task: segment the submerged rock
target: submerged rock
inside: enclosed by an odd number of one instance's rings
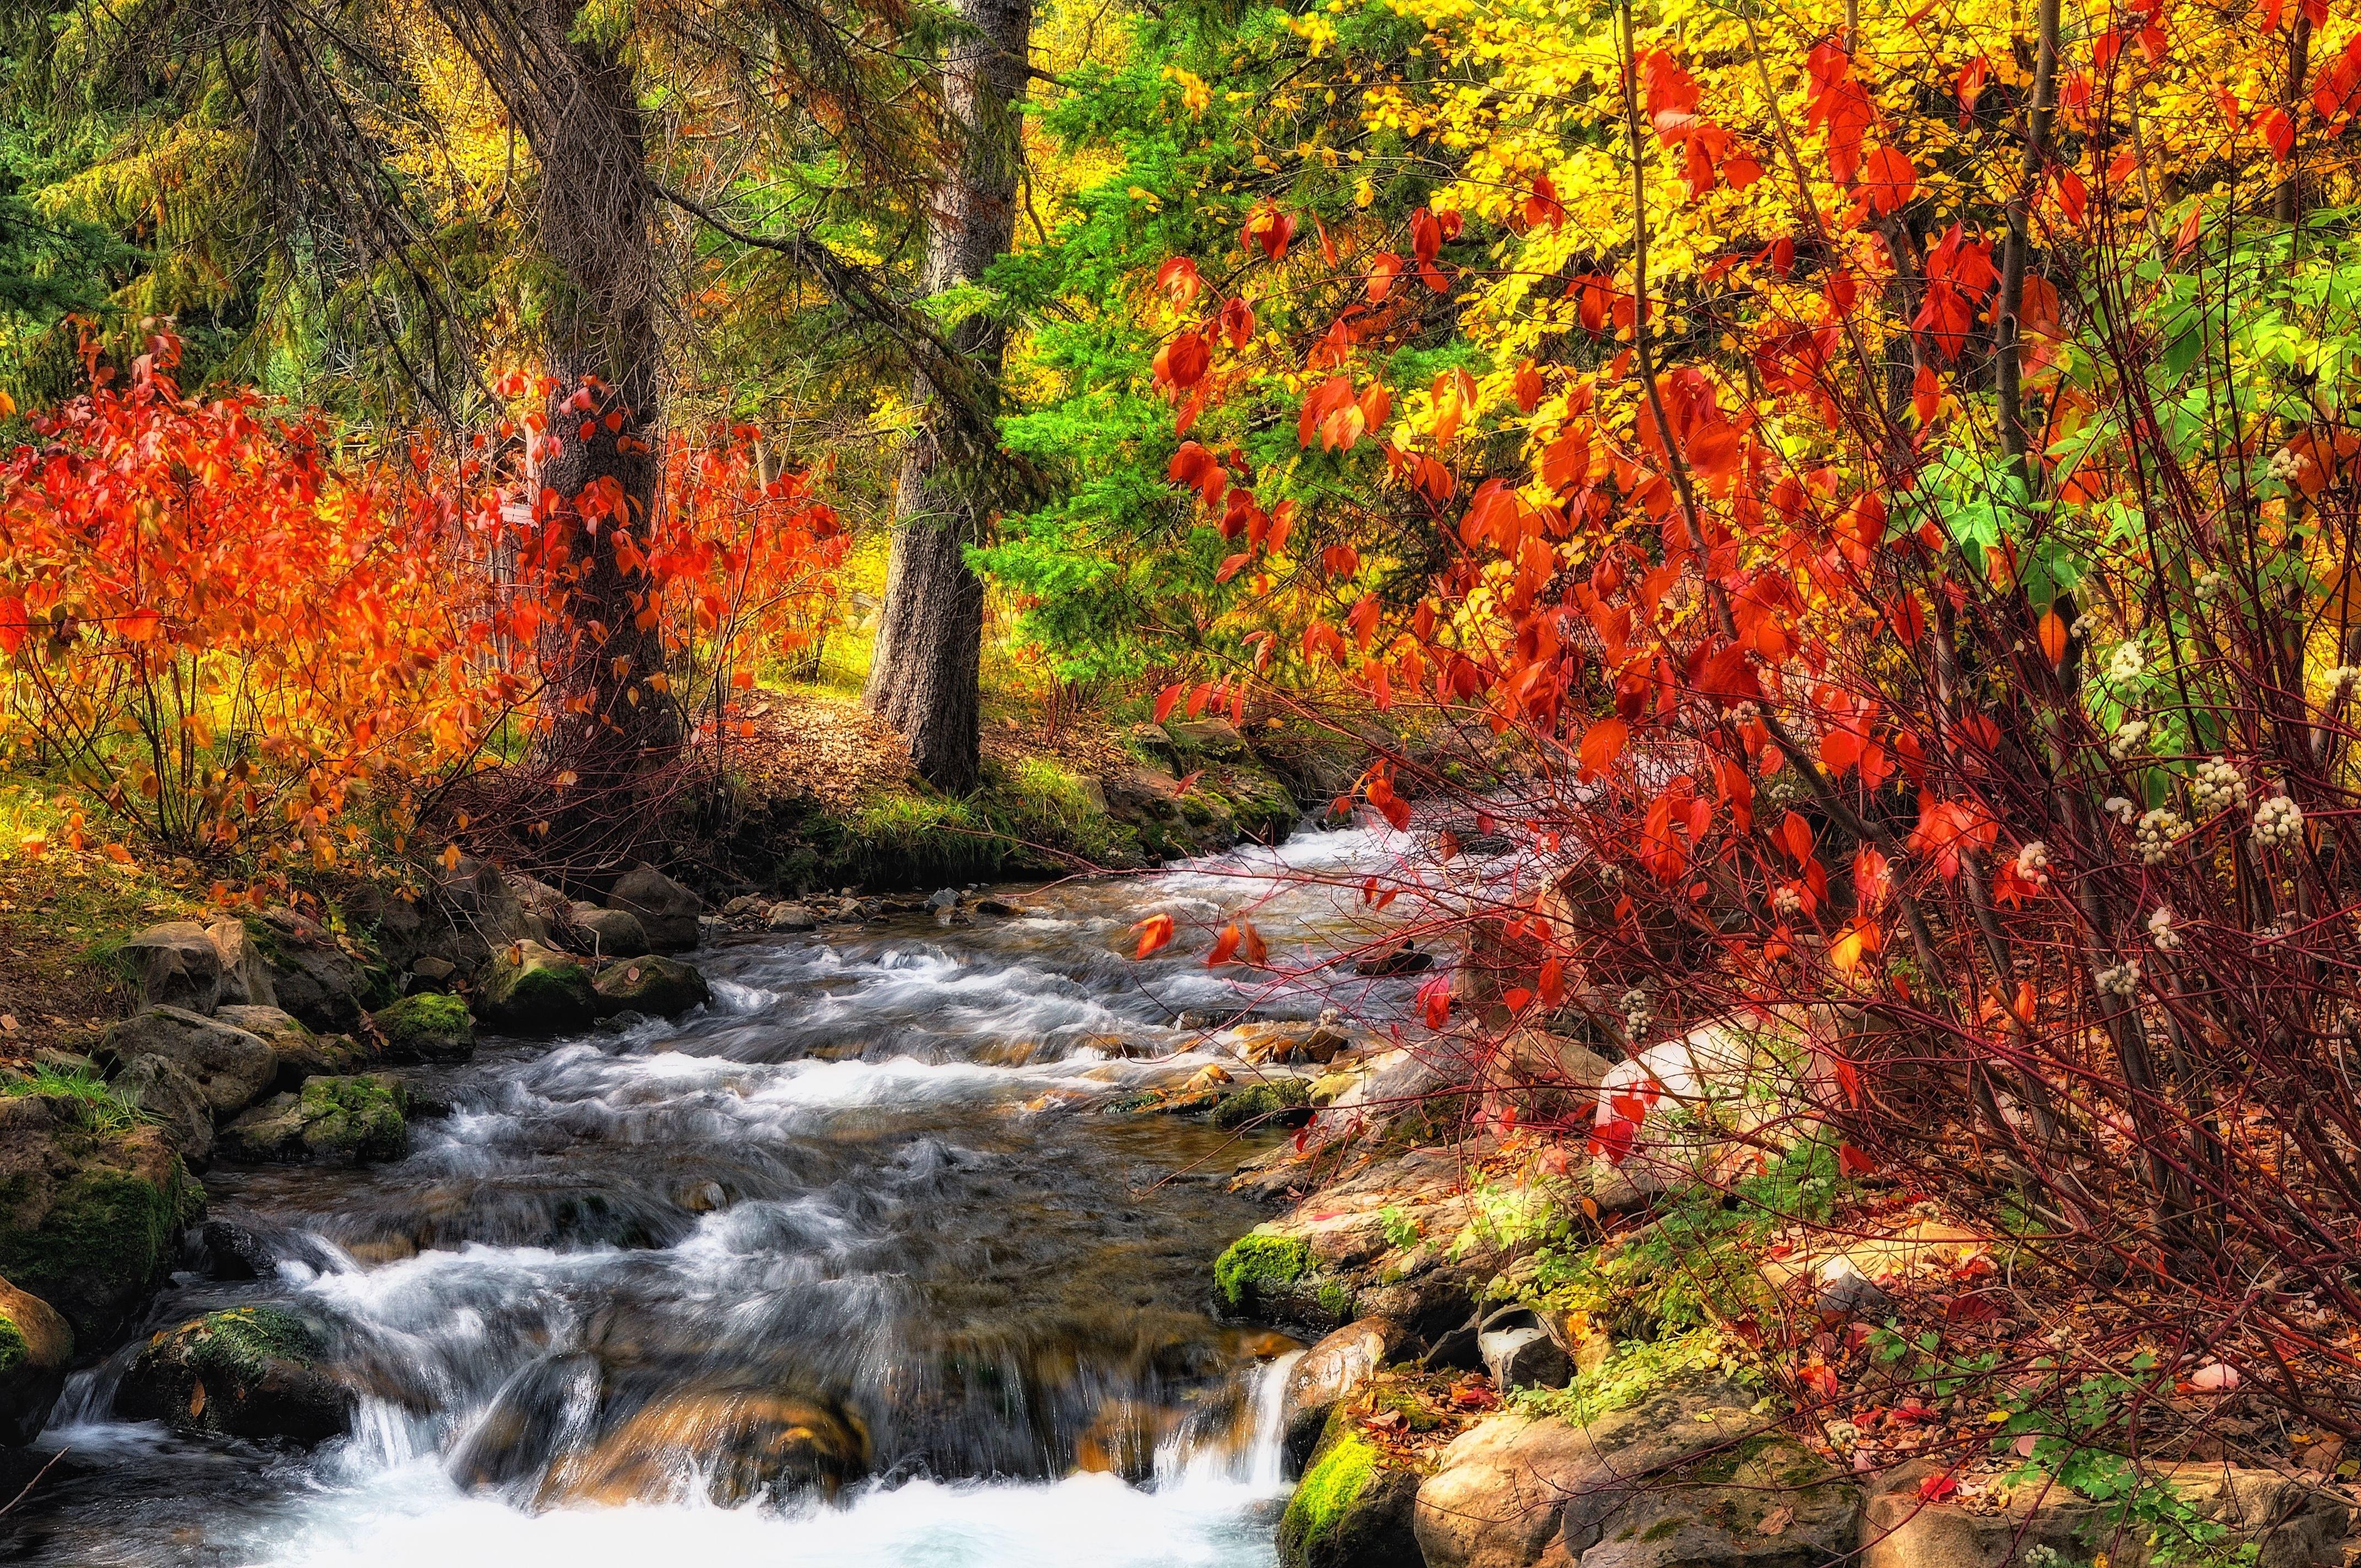
[[[1310,1120],[1309,1085],[1301,1079],[1287,1078],[1268,1080],[1246,1086],[1223,1098],[1213,1113],[1213,1123],[1223,1129],[1234,1129],[1252,1124],[1271,1126],[1295,1126]]]
[[[703,974],[691,965],[661,957],[650,956],[609,963],[599,970],[593,983],[602,1012],[628,1010],[650,1015],[672,1017],[710,1002],[710,988]]]
[[[178,1255],[181,1230],[203,1212],[203,1192],[188,1177],[163,1128],[149,1124],[66,1096],[28,1095],[0,1100],[0,1275],[57,1309],[82,1344],[107,1343],[143,1304]]]
[[[399,1080],[387,1073],[349,1077],[320,1077],[307,1080],[298,1093],[282,1093],[241,1115],[220,1131],[219,1146],[227,1157],[257,1163],[311,1163],[356,1165],[399,1159],[408,1153],[409,1136],[404,1116],[405,1098]]]
[[[278,1056],[264,1039],[235,1025],[177,1007],[154,1006],[107,1029],[100,1052],[125,1066],[146,1055],[167,1058],[197,1085],[211,1111],[218,1115],[236,1113],[268,1091],[278,1069]]]
[[[159,1420],[182,1431],[257,1439],[282,1439],[307,1445],[348,1432],[357,1401],[352,1391],[317,1365],[328,1351],[325,1332],[317,1322],[283,1309],[260,1305],[213,1312],[151,1337],[125,1375],[115,1395],[115,1411],[129,1420]]]
[[[526,940],[496,951],[478,980],[474,1009],[483,1021],[493,1027],[522,1034],[555,1034],[586,1027],[600,1011],[590,971],[577,957]]]
[[[456,997],[438,992],[423,992],[398,1000],[372,1015],[372,1022],[383,1039],[386,1059],[397,1062],[441,1062],[465,1060],[473,1056],[476,1047],[473,1020],[466,1004]]]
[[[0,1444],[22,1447],[40,1432],[60,1391],[73,1359],[73,1334],[64,1319],[46,1302],[0,1278]]]
[[[692,890],[642,863],[625,872],[614,884],[606,902],[609,908],[629,913],[636,917],[652,949],[662,952],[686,950],[697,947],[700,936],[698,917],[702,910],[701,901]]]
[[[869,1436],[857,1417],[828,1401],[774,1389],[688,1390],[661,1396],[609,1429],[582,1455],[561,1462],[547,1477],[539,1498],[544,1506],[583,1503],[614,1506],[637,1501],[680,1500],[697,1483],[714,1504],[730,1508],[760,1497],[782,1497],[810,1489],[830,1496],[867,1473],[870,1453]]]

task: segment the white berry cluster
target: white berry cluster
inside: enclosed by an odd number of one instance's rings
[[[1624,1014],[1626,1036],[1636,1041],[1644,1036],[1654,1020],[1644,988],[1634,986],[1627,991],[1620,1000],[1620,1009]]]
[[[2154,865],[2160,863],[2169,857],[2188,830],[2188,824],[2176,814],[2168,809],[2159,808],[2147,811],[2141,816],[2135,830],[2136,845],[2145,864]]]
[[[2125,828],[2132,826],[2138,810],[2129,798],[2119,795],[2107,797],[2102,808]]]
[[[2137,959],[2128,959],[2123,963],[2098,970],[2094,978],[2098,987],[2103,992],[2120,998],[2129,998],[2136,994],[2141,983],[2141,970]]]
[[[1734,721],[1741,724],[1752,723],[1760,717],[1760,708],[1756,703],[1748,700],[1740,702],[1731,710],[1731,717]]]
[[[1793,885],[1784,885],[1773,892],[1771,902],[1773,912],[1783,917],[1792,916],[1801,912],[1803,905],[1802,894]]]
[[[2219,571],[2207,570],[2197,577],[2193,585],[2196,597],[2201,602],[2209,603],[2218,597],[2226,581]]]
[[[2265,846],[2287,846],[2298,841],[2302,830],[2302,811],[2291,798],[2281,795],[2264,800],[2257,807],[2253,817],[2252,828],[2255,839]]]
[[[2106,668],[2109,680],[2121,684],[2136,681],[2146,672],[2146,652],[2136,641],[2128,641],[2115,647]]]
[[[2032,840],[2024,845],[2015,857],[2016,871],[2021,877],[2040,886],[2048,885],[2049,855],[2045,843],[2039,840]]]
[[[2291,449],[2282,448],[2270,457],[2267,469],[2269,478],[2284,483],[2292,482],[2299,476],[2309,460]]]
[[[2149,728],[2147,721],[2138,719],[2125,719],[2107,741],[2109,753],[2115,761],[2122,761],[2136,753]]]
[[[2175,924],[2172,912],[2169,906],[2159,906],[2148,918],[2147,925],[2151,941],[2158,950],[2167,952],[2178,949],[2181,945],[2181,936]]]
[[[2222,809],[2243,809],[2248,802],[2247,785],[2235,766],[2224,758],[2217,756],[2200,764],[2189,785],[2189,795],[2193,810],[2200,816],[2209,816]]]
[[[1610,886],[1619,885],[1623,879],[1623,872],[1620,866],[1609,861],[1598,864],[1598,874],[1601,882]]]

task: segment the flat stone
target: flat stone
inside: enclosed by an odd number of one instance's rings
[[[278,1070],[277,1054],[264,1039],[236,1025],[179,1008],[156,1006],[112,1026],[102,1039],[101,1053],[125,1065],[145,1056],[159,1056],[172,1062],[195,1083],[214,1114],[234,1113],[268,1091]]]

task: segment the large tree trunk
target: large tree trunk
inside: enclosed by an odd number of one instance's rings
[[[645,550],[660,502],[664,362],[654,308],[657,276],[644,172],[645,128],[631,70],[614,47],[570,36],[571,0],[526,0],[532,93],[519,95],[539,171],[538,241],[565,282],[548,315],[551,375],[557,384],[548,406],[550,450],[534,506],[549,543],[566,547],[560,617],[548,654],[556,716],[544,745],[548,760],[577,774],[581,813],[616,824],[630,817],[629,794],[650,767],[675,752],[684,735],[677,705],[665,687],[666,649],[648,606],[645,573],[618,558],[622,538]]]
[[[984,477],[951,459],[934,389],[922,376],[915,390],[928,410],[906,453],[897,488],[895,532],[865,704],[906,737],[920,775],[940,788],[964,793],[977,782],[979,732],[978,683],[984,590],[964,558],[984,527]],[[1022,155],[1017,108],[1026,86],[1029,44],[1030,0],[956,0],[956,11],[973,32],[946,50],[943,95],[949,125],[962,151],[932,205],[925,285],[929,294],[976,281],[1012,242]],[[958,326],[952,342],[983,385],[997,385],[1007,335],[1002,323],[973,314]]]

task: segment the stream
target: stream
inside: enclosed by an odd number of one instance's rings
[[[219,1308],[269,1301],[323,1325],[339,1373],[367,1391],[353,1434],[312,1451],[184,1437],[112,1416],[113,1388],[133,1349],[74,1377],[38,1447],[67,1455],[0,1526],[0,1562],[83,1565],[815,1564],[917,1568],[1264,1568],[1286,1488],[1277,1445],[1278,1392],[1297,1345],[1210,1317],[1212,1259],[1263,1213],[1226,1190],[1228,1173],[1278,1135],[1231,1135],[1186,1118],[1105,1113],[1125,1092],[1184,1080],[1212,1061],[1173,1021],[1181,1014],[1310,1018],[1331,1004],[1367,1020],[1400,1015],[1412,983],[1329,970],[1297,984],[1202,965],[1202,935],[1144,963],[1130,959],[1129,926],[1160,909],[1183,927],[1250,907],[1279,968],[1366,936],[1356,880],[1392,857],[1383,828],[1318,832],[1137,877],[1079,881],[1022,894],[1022,913],[946,927],[925,916],[796,936],[726,937],[692,956],[714,982],[715,1003],[685,1018],[539,1042],[491,1037],[467,1065],[409,1073],[414,1093],[445,1113],[413,1121],[413,1154],[398,1164],[357,1170],[215,1168],[205,1176],[210,1212],[266,1254],[251,1281],[177,1275],[150,1316],[151,1330]]]

